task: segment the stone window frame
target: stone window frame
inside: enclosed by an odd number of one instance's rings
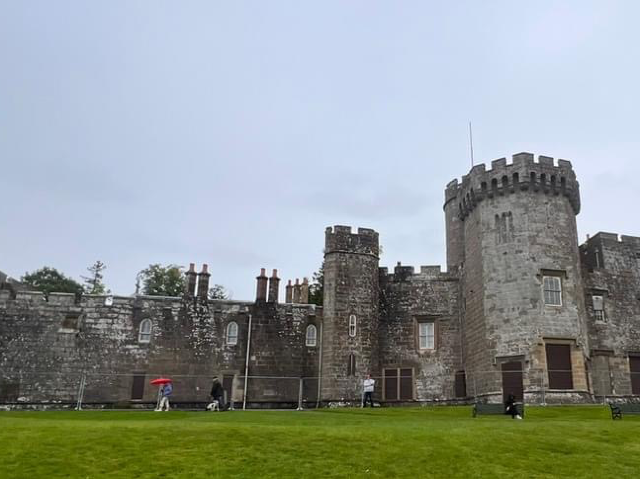
[[[415,329],[414,327],[415,345],[416,351],[419,353],[425,353],[427,354],[435,352],[438,348],[439,344],[438,338],[439,334],[439,327],[437,318],[432,316],[419,316],[415,318]],[[421,328],[423,324],[427,324],[429,323],[433,324],[433,347],[422,347],[421,342]]]
[[[308,347],[316,347],[317,345],[317,327],[313,324],[309,324],[306,329],[305,336],[305,345]]]
[[[238,330],[239,332],[238,324],[234,321],[232,321],[227,324],[225,338],[226,345],[233,346],[237,345],[238,341],[238,335],[239,337]]]
[[[564,292],[563,278],[566,278],[566,271],[562,270],[553,270],[543,269],[541,272],[541,281],[543,305],[546,307],[561,308],[563,307],[563,290]],[[560,303],[548,302],[547,292],[556,293]],[[556,284],[558,289],[548,289],[547,280],[552,280]],[[555,299],[550,296],[549,299]]]
[[[594,293],[591,295],[592,301],[592,305],[595,321],[603,323],[607,321],[605,309],[605,298],[604,294],[600,293]],[[600,307],[598,308],[596,307],[599,302]]]
[[[353,338],[356,337],[357,333],[357,318],[355,314],[350,314],[349,317],[348,327],[348,331],[349,337]]]
[[[153,324],[150,318],[146,318],[141,321],[139,327],[138,342],[140,343],[147,344],[151,342],[151,340],[153,329]]]

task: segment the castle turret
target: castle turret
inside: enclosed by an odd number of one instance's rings
[[[468,375],[475,375],[473,379],[478,394],[497,395],[509,388],[529,391],[532,395],[541,390],[541,380],[546,388],[587,391],[584,356],[588,350],[576,223],[576,217],[580,209],[579,186],[570,162],[561,159],[555,166],[553,158],[541,156],[536,163],[532,154],[521,153],[513,156],[513,163],[508,165],[505,158],[493,161],[488,171],[483,164],[473,167],[460,183],[456,181],[449,183],[445,195],[445,213],[447,224],[447,257],[449,267],[463,265],[460,272],[464,305],[464,340]],[[552,372],[546,376],[542,372],[550,369],[565,371],[562,378]],[[521,378],[516,370],[525,370]]]
[[[378,279],[379,245],[378,233],[370,229],[359,228],[355,234],[348,226],[335,226],[326,229],[325,240],[324,274],[322,384],[322,400],[327,401],[352,400],[358,398],[358,386],[367,373],[378,375],[378,300],[379,288]]]

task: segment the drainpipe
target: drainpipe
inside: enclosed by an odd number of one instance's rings
[[[248,379],[248,374],[250,354],[251,331],[252,329],[252,315],[249,313],[248,332],[247,345],[245,365],[244,379],[243,402],[243,410],[247,409],[246,408],[247,389]]]

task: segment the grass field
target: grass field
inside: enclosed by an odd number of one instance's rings
[[[471,418],[470,407],[440,407],[401,409],[328,409],[317,411],[237,411],[222,413],[188,412],[0,412],[0,478],[156,478],[361,478],[498,477],[521,478],[529,477],[636,478],[640,476],[640,417],[626,417],[620,421],[612,421],[607,407],[530,407],[523,422],[500,416]]]

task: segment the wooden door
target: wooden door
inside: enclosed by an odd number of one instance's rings
[[[142,400],[144,396],[145,380],[146,376],[145,373],[134,373],[132,382],[131,399],[134,400]]]
[[[399,370],[400,374],[400,385],[399,396],[401,400],[413,400],[413,368],[403,368]]]
[[[636,395],[640,395],[640,356],[629,356],[629,360],[631,379],[632,394]]]
[[[571,358],[571,348],[569,344],[547,344],[546,349],[547,365],[550,389],[573,389]]]
[[[523,385],[522,366],[522,362],[518,361],[512,361],[510,362],[502,363],[501,370],[502,368],[502,378],[503,402],[505,402],[509,394],[513,394],[516,400],[516,401],[523,402]]]
[[[394,401],[398,399],[398,380],[397,376],[398,370],[394,368],[392,369],[384,369],[384,391],[385,395],[384,399],[387,401]]]
[[[457,371],[455,374],[455,398],[462,398],[466,397],[466,380],[465,371]]]

